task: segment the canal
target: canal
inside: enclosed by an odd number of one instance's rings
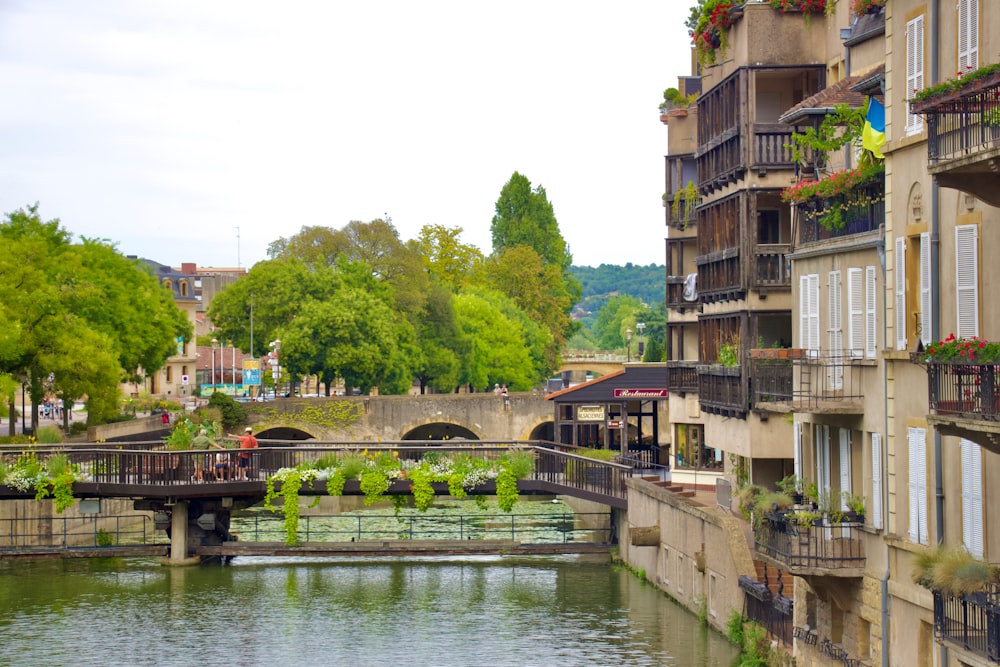
[[[280,665],[489,665],[494,666],[609,665],[698,667],[735,664],[737,652],[722,636],[700,625],[694,616],[633,575],[592,556],[490,557],[406,559],[358,559],[236,558],[230,564],[168,569],[152,559],[71,559],[29,562],[0,561],[0,665],[102,666],[113,664],[172,666],[205,665],[275,666]]]

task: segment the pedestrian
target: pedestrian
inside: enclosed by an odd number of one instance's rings
[[[507,387],[505,383],[501,388],[500,393],[503,397],[507,397],[509,395]]]
[[[495,383],[494,387],[493,392],[495,395],[499,395],[501,391],[499,383]]]
[[[201,428],[196,436],[192,439],[191,450],[208,450],[214,447],[223,449],[211,440],[205,428]],[[213,468],[211,454],[206,454],[204,457],[203,465],[195,470],[191,481],[200,482],[204,481],[205,476],[205,472],[211,472]]]
[[[253,435],[251,427],[247,426],[245,429],[245,435],[239,436],[228,434],[231,437],[240,441],[240,451],[237,458],[237,478],[243,480],[247,480],[247,474],[251,461],[251,453],[249,450],[257,448],[259,444],[257,440]]]

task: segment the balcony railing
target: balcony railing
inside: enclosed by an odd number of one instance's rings
[[[697,365],[699,401],[703,411],[715,414],[744,418],[749,408],[747,387],[740,366]]]
[[[995,421],[1000,419],[1000,364],[944,362],[927,364],[929,405],[931,412],[938,415],[954,415],[966,418]]]
[[[794,600],[780,595],[774,595],[766,583],[759,582],[746,575],[740,575],[739,580],[739,586],[745,593],[745,605],[747,618],[760,624],[767,630],[770,635],[776,637],[786,646],[792,646]]]
[[[828,407],[833,411],[842,412],[852,404],[858,409],[863,409],[863,366],[861,357],[835,355],[821,356],[809,356],[806,350],[763,349],[750,351],[750,360],[752,397],[756,407],[765,407],[769,403],[783,403],[796,410],[822,410]],[[786,358],[778,358],[779,353]]]
[[[960,596],[938,591],[933,592],[934,619],[935,633],[938,639],[954,642],[966,650],[985,658],[991,662],[1000,663],[1000,592],[994,587],[986,591]]]
[[[667,361],[667,386],[670,391],[679,392],[697,392],[699,389],[697,366],[697,361]]]
[[[753,161],[752,168],[792,168],[794,164],[791,147],[793,132],[787,125],[780,124],[758,124],[754,125]]]
[[[679,230],[685,230],[694,225],[696,221],[695,210],[700,201],[697,197],[689,206],[685,194],[681,193],[679,202],[676,213],[674,210],[674,193],[669,193],[663,202],[666,209],[666,221],[669,226]]]
[[[1000,70],[969,82],[963,88],[939,96],[912,103],[911,111],[925,114],[928,127],[928,158],[932,164],[940,161],[965,158],[980,152],[1000,147]]]
[[[745,290],[741,278],[739,249],[729,249],[697,257],[695,262],[698,266],[698,289],[699,297],[702,302],[712,302],[740,298]]]
[[[754,531],[757,552],[774,560],[793,575],[827,574],[837,576],[839,571],[845,576],[857,576],[856,570],[865,566],[866,559],[864,554],[863,533],[859,524],[848,523],[800,526],[785,515],[765,515]]]
[[[885,220],[885,183],[883,174],[874,182],[861,186],[842,196],[823,200],[817,199],[800,205],[801,221],[799,237],[800,243],[808,243],[876,231]],[[820,224],[820,219],[825,210],[834,206],[840,207],[844,226],[839,229],[827,229]]]
[[[787,258],[789,244],[767,244],[765,245],[757,245],[754,250],[755,260],[754,287],[789,287],[791,282],[790,267]]]
[[[742,157],[741,142],[742,137],[737,127],[732,127],[717,137],[713,138],[706,148],[700,149],[697,158],[697,165],[698,181],[703,192],[710,192],[721,188],[739,179],[745,171],[746,165]]]

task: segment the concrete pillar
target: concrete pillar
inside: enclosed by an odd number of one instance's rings
[[[170,554],[168,560],[170,564],[183,564],[188,561],[187,554],[188,522],[188,503],[185,501],[178,501],[172,506],[171,529],[171,541]]]

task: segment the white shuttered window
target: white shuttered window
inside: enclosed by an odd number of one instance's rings
[[[828,275],[828,352],[831,362],[828,368],[828,378],[832,389],[843,389],[843,365],[842,298],[841,271],[831,271]]]
[[[956,335],[961,338],[979,336],[978,319],[979,310],[978,297],[978,225],[962,225],[955,227],[956,293],[957,321]]]
[[[906,286],[905,253],[906,241],[905,237],[897,237],[895,241],[895,273],[894,277],[896,348],[904,351],[907,347],[906,324]]]
[[[929,231],[920,234],[920,313],[921,332],[919,337],[925,346],[929,345],[932,341],[933,325],[931,303],[931,243]]]
[[[882,507],[882,468],[881,451],[882,445],[881,434],[877,433],[871,433],[872,473],[872,526],[878,529],[883,528]]]
[[[912,542],[922,544],[928,544],[927,484],[926,439],[926,428],[909,427],[907,436],[908,442],[909,466],[909,536]]]
[[[865,267],[865,357],[869,359],[875,359],[877,348],[877,340],[876,301],[877,297],[876,292],[876,273],[874,265]]]
[[[849,318],[848,325],[849,357],[858,358],[864,356],[865,344],[864,276],[861,268],[848,268],[848,310]]]
[[[816,357],[819,353],[820,342],[819,323],[819,274],[800,275],[800,347],[809,351],[809,356]]]
[[[958,26],[958,55],[959,71],[964,74],[968,71],[978,69],[978,27],[979,0],[957,0]]]
[[[917,92],[924,88],[924,16],[920,15],[907,22],[906,27],[906,89],[904,93],[904,98],[909,99]],[[923,117],[919,114],[907,113],[905,128],[905,134],[910,135],[923,131]]]
[[[963,543],[970,554],[980,559],[984,557],[983,534],[983,500],[982,477],[982,456],[980,446],[976,443],[962,438],[961,443],[962,489]]]

